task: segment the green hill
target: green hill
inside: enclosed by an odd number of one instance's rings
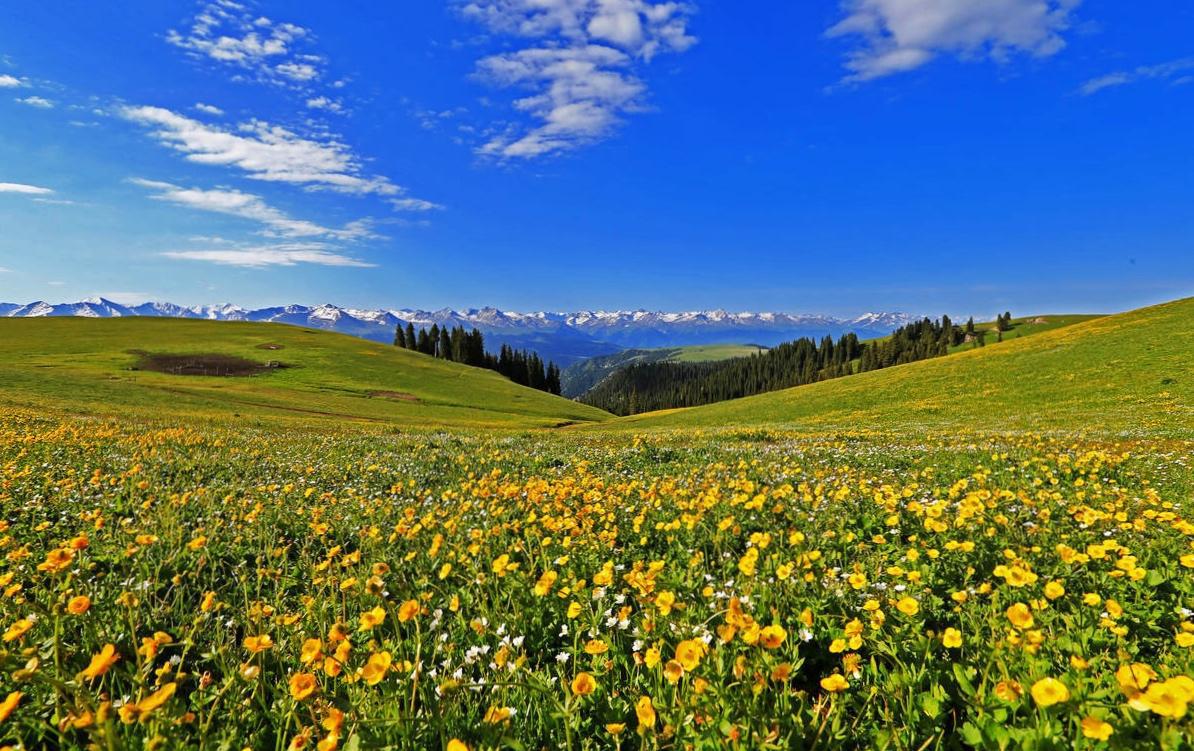
[[[982,348],[965,350],[953,355],[776,392],[695,408],[652,413],[619,420],[616,425],[628,429],[714,427],[779,426],[803,429],[866,430],[977,429],[981,430],[1052,429],[1103,431],[1188,437],[1194,434],[1194,299],[1188,299],[1118,315],[1103,317]]]
[[[244,323],[144,318],[102,319],[46,318],[0,320],[0,405],[58,413],[124,417],[209,419],[246,418],[310,422],[362,421],[413,426],[485,426],[538,427],[606,419],[610,416],[596,409],[511,383],[497,374],[337,333],[266,323]],[[226,377],[177,374],[229,371],[252,374]]]
[[[561,371],[561,380],[563,395],[574,398],[581,396],[605,378],[623,367],[634,364],[660,362],[708,362],[752,355],[767,349],[763,346],[735,344],[716,344],[712,345],[697,345],[669,348],[631,349],[609,355],[593,357],[573,364]]]

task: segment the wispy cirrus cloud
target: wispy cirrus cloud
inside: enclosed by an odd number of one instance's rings
[[[519,50],[485,57],[477,63],[478,78],[501,88],[525,89],[529,94],[512,102],[514,109],[528,117],[535,124],[515,123],[490,138],[477,149],[480,154],[504,159],[531,158],[571,150],[607,137],[628,114],[645,109],[644,100],[647,89],[637,72],[661,52],[684,52],[696,42],[686,28],[694,6],[684,2],[648,2],[644,0],[473,0],[456,3],[459,14],[497,33],[525,40],[530,44]]]
[[[293,266],[304,264],[338,267],[372,268],[376,265],[344,254],[319,243],[291,243],[248,247],[182,250],[168,251],[161,254],[166,257],[181,260],[201,261],[220,265],[259,269],[278,266]]]
[[[153,128],[152,134],[158,141],[183,154],[187,160],[195,163],[238,168],[254,180],[289,183],[317,189],[328,189],[346,193],[397,196],[404,191],[385,177],[365,175],[359,160],[346,145],[334,139],[318,140],[303,137],[285,128],[258,119],[243,123],[234,130],[207,124],[160,107],[144,106],[127,106],[118,111],[125,119]]]
[[[259,196],[232,189],[204,189],[180,187],[171,183],[135,178],[129,181],[139,186],[155,191],[154,199],[193,209],[243,218],[262,224],[269,234],[295,238],[320,237],[341,240],[358,240],[378,237],[372,230],[372,222],[367,219],[354,221],[339,229],[325,227],[313,222],[294,218],[267,203]]]
[[[0,193],[11,193],[40,196],[49,195],[54,193],[53,189],[26,184],[18,183],[0,182]]]
[[[1090,80],[1084,83],[1080,89],[1081,94],[1088,96],[1107,89],[1148,80],[1165,80],[1175,83],[1191,81],[1190,75],[1194,73],[1194,57],[1188,57],[1160,64],[1148,66],[1141,66],[1128,70],[1116,71]]]
[[[169,43],[186,51],[195,58],[230,67],[237,71],[237,76],[290,87],[304,87],[322,76],[324,57],[309,50],[311,31],[296,24],[276,21],[252,12],[249,4],[232,0],[215,0],[204,3],[185,31],[169,30],[166,38]]]
[[[5,75],[0,75],[0,88],[18,88],[23,86],[23,82],[19,79],[11,75],[3,74]]]
[[[55,107],[55,102],[40,96],[32,95],[26,97],[14,99],[16,102],[37,108],[44,109],[51,109]]]
[[[196,111],[213,116],[220,116],[224,115],[224,111],[219,107],[201,102],[199,102],[192,106]]]
[[[863,82],[919,68],[940,55],[952,55],[965,59],[1005,61],[1017,53],[1045,57],[1058,53],[1065,45],[1062,33],[1071,25],[1072,13],[1082,0],[843,0],[846,17],[825,33],[832,38],[858,38],[862,45],[847,55],[845,83]]]

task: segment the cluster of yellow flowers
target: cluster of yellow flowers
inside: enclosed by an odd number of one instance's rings
[[[1031,436],[918,438],[914,444],[882,436],[616,436],[392,435],[357,431],[284,436],[242,428],[167,431],[13,418],[0,428],[0,629],[0,729],[12,744],[70,746],[193,745],[337,749],[348,745],[485,749],[507,746],[581,748],[789,747],[812,741],[920,746],[948,732],[972,747],[1088,742],[1128,748],[1188,742],[1194,689],[1194,529],[1179,495],[1194,479],[1188,444],[1148,445]]]

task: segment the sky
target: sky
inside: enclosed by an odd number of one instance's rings
[[[959,315],[1116,311],[1194,294],[1194,4],[1143,0],[762,0],[456,0],[404,3],[219,0],[94,2],[10,0],[0,23],[0,301],[71,301],[98,295],[121,302],[234,303],[248,307],[300,303],[365,308],[764,310],[848,315],[877,310]]]

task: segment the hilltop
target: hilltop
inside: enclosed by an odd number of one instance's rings
[[[546,427],[563,423],[599,421],[609,417],[599,410],[517,385],[494,373],[327,331],[261,323],[152,318],[115,318],[93,319],[49,317],[32,319],[0,319],[0,404],[55,413],[180,420],[240,418],[329,423],[357,422],[434,427]]]
[[[1194,434],[1194,379],[1189,368],[1194,359],[1194,298],[1100,318],[982,348],[970,349],[948,356],[707,406],[640,415],[616,422],[626,429],[771,426],[811,430],[844,430],[867,429],[921,431],[927,429],[1107,431],[1188,437]]]
[[[595,386],[602,380],[627,365],[652,362],[706,362],[748,356],[766,350],[763,346],[744,344],[713,344],[681,347],[648,349],[630,349],[614,354],[595,357],[572,364],[561,372],[562,392],[564,396],[573,398],[581,396]]]

